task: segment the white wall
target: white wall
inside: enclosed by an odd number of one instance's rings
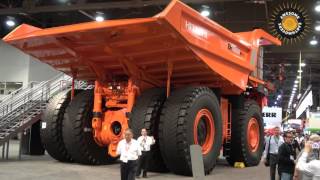
[[[29,68],[30,60],[29,56],[26,55],[17,49],[10,46],[6,44],[2,41],[0,41],[0,82],[23,82],[24,87],[28,82],[28,72]]]
[[[56,76],[59,72],[54,69],[48,65],[38,60],[33,57],[30,57],[29,72],[29,76],[28,80],[29,82],[33,82],[38,81],[38,82],[48,80]]]
[[[29,82],[38,81],[43,81],[48,80],[56,76],[59,72],[55,70],[46,64],[43,63],[13,47],[0,40],[0,82],[23,82],[23,86],[26,86]]]

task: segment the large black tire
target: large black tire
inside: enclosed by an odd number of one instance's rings
[[[72,159],[67,150],[63,139],[62,132],[62,124],[66,108],[70,102],[70,94],[71,94],[69,90],[59,93],[51,99],[50,99],[45,111],[43,113],[41,120],[42,127],[40,133],[41,140],[44,147],[50,156],[59,161],[66,162],[71,162]]]
[[[138,138],[140,136],[142,128],[146,128],[149,134],[155,138],[156,142],[155,144],[151,146],[148,170],[156,172],[167,172],[168,170],[166,167],[162,158],[159,146],[158,129],[158,125],[159,123],[162,106],[166,98],[164,89],[152,89],[144,91],[138,98],[136,102],[132,110],[132,111],[129,123],[130,127],[133,131],[134,135],[134,138]]]
[[[246,100],[242,108],[233,110],[232,122],[232,126],[231,146],[230,144],[231,149],[227,153],[227,160],[230,165],[233,166],[235,162],[243,162],[247,167],[259,165],[263,151],[264,141],[263,118],[261,113],[261,109],[255,101],[251,100]],[[250,148],[247,136],[248,129],[248,125],[251,118],[255,118],[259,126],[259,144],[257,145],[257,149]]]
[[[92,165],[108,164],[113,162],[117,159],[109,156],[107,151],[109,147],[102,147],[97,144],[96,143],[93,137],[91,121],[93,116],[92,110],[93,108],[93,90],[88,90],[82,92],[75,96],[67,108],[63,123],[63,138],[67,149],[73,160],[78,163]]]
[[[214,119],[209,122],[214,123],[214,132],[211,143],[212,145],[209,152],[204,155],[203,154],[204,168],[206,174],[210,173],[216,164],[217,157],[218,157],[222,142],[222,118],[219,103],[216,96],[209,88],[203,87],[190,87],[174,91],[164,104],[159,125],[159,139],[161,152],[167,166],[172,172],[182,175],[192,175],[192,171],[190,151],[190,145],[195,144],[195,133],[199,134],[199,130],[197,127],[197,132],[194,132],[194,125],[196,116],[200,110],[205,109],[209,111]]]

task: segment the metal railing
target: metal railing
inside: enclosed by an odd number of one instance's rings
[[[26,87],[18,89],[9,95],[2,99],[2,101],[0,104],[0,146],[2,146],[2,156],[3,160],[6,153],[6,159],[8,159],[9,145],[10,138],[28,128],[33,124],[40,120],[42,111],[46,109],[46,105],[50,98],[63,91],[71,88],[72,78],[69,76],[62,73],[53,78],[53,79],[35,84],[30,84]],[[75,81],[75,89],[93,89],[95,85],[91,85],[84,81]],[[19,160],[21,156],[21,153],[19,153]]]
[[[0,122],[2,121],[4,117],[8,115],[15,110],[29,102],[34,101],[46,101],[50,98],[57,93],[70,87],[71,83],[71,77],[64,74],[60,74],[50,80],[42,82],[33,86],[25,88],[26,89],[20,89],[16,91],[9,96],[5,98],[4,98],[0,104]]]

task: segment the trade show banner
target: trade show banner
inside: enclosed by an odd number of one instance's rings
[[[269,129],[277,126],[280,127],[281,127],[282,117],[282,108],[278,107],[264,107],[263,109],[263,113],[264,125],[265,129]]]
[[[307,126],[308,131],[315,132],[320,132],[320,112],[314,112],[310,113],[310,116]]]
[[[298,119],[305,110],[309,108],[309,106],[312,106],[313,104],[313,94],[311,90],[305,97],[302,101],[298,106],[296,110],[296,118]]]

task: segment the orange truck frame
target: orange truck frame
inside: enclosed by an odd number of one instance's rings
[[[205,17],[179,1],[173,0],[162,13],[150,18],[99,21],[44,29],[22,24],[3,39],[8,43],[58,70],[70,75],[75,79],[95,82],[94,93],[81,92],[77,94],[72,87],[71,98],[62,121],[68,129],[62,128],[62,139],[64,151],[55,155],[55,150],[44,143],[49,154],[59,160],[60,154],[68,154],[73,161],[92,164],[107,162],[117,157],[116,152],[117,143],[121,140],[125,129],[132,128],[136,137],[144,126],[156,139],[157,143],[152,149],[154,166],[149,168],[159,171],[168,169],[178,174],[191,175],[190,155],[188,147],[192,144],[199,144],[202,148],[205,170],[208,174],[213,168],[221,148],[224,147],[224,154],[231,165],[239,160],[249,166],[257,165],[261,159],[263,144],[263,122],[260,109],[266,104],[265,89],[272,89],[271,85],[262,80],[262,45],[281,45],[281,42],[264,31],[259,29],[249,32],[234,33]],[[82,152],[89,155],[79,155],[76,149],[86,148],[86,142],[74,142],[75,136],[70,132],[79,119],[75,119],[80,108],[78,103],[87,103],[85,107],[92,108],[81,122],[90,122],[91,141],[103,149],[108,148],[108,152],[101,156],[96,156],[100,153],[89,148]],[[84,156],[88,156],[89,161],[83,160]]]

